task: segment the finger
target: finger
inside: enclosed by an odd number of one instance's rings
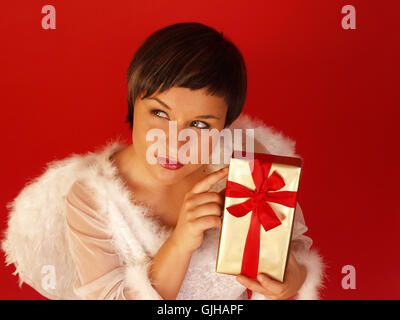
[[[274,279],[263,273],[259,273],[257,277],[257,280],[258,278],[260,284],[266,291],[271,292],[276,294],[282,291],[285,285],[282,283]]]
[[[220,217],[212,215],[206,215],[208,216],[203,216],[199,218],[197,218],[194,222],[200,230],[204,231],[213,228],[221,226],[222,220]]]
[[[245,286],[247,288],[253,291],[263,294],[265,294],[265,290],[260,284],[257,280],[247,277],[243,275],[238,275],[236,278],[238,282]]]
[[[226,188],[225,188],[218,193],[221,195],[224,199],[225,197]]]
[[[204,193],[199,193],[193,194],[190,198],[186,200],[188,208],[192,208],[208,203],[217,203],[221,208],[223,207],[224,199],[218,192],[202,192]]]
[[[216,203],[206,203],[204,204],[199,206],[194,209],[189,211],[190,217],[195,218],[193,219],[199,218],[203,216],[211,215],[215,216],[220,217],[222,213],[222,209],[220,205]]]
[[[206,192],[216,183],[227,175],[228,171],[228,167],[226,167],[222,169],[214,172],[208,175],[204,178],[195,184],[191,191],[193,193],[197,193]]]

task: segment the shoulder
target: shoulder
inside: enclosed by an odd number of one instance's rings
[[[14,264],[20,279],[20,285],[24,282],[30,284],[35,288],[40,288],[43,276],[42,271],[43,261],[55,266],[57,273],[63,275],[62,279],[58,279],[55,295],[64,298],[74,297],[70,284],[74,275],[74,267],[66,248],[65,236],[65,199],[68,198],[72,204],[78,205],[94,215],[104,211],[97,210],[99,203],[104,210],[106,201],[98,202],[98,198],[102,199],[108,194],[107,185],[115,185],[111,180],[113,176],[113,168],[109,159],[113,152],[122,147],[118,141],[114,141],[103,146],[94,152],[89,152],[85,154],[73,154],[63,159],[48,162],[43,173],[35,178],[27,182],[17,196],[7,204],[8,214],[7,227],[4,231],[1,247],[4,252],[7,265]],[[116,191],[113,196],[117,198],[121,193]]]
[[[98,210],[99,206],[95,200],[95,194],[96,196],[95,190],[91,187],[83,179],[79,179],[73,182],[66,195],[66,199],[67,203],[79,205],[84,205],[90,208]]]
[[[65,195],[65,201],[67,208],[67,215],[73,215],[78,211],[81,215],[85,214],[94,218],[105,220],[109,202],[112,201],[120,202],[122,193],[117,191],[123,188],[118,179],[118,168],[114,164],[113,157],[125,146],[117,141],[107,145],[101,150],[94,153],[89,153],[88,157],[90,157],[86,164],[79,174],[73,174]]]
[[[100,239],[102,241],[111,238],[108,219],[106,211],[101,208],[95,199],[95,191],[88,186],[83,180],[78,180],[73,183],[65,198],[65,219],[67,235],[73,235],[79,238],[79,243],[83,243],[87,241],[87,236],[90,236],[90,242],[96,241],[96,239]],[[79,247],[82,244],[78,244]]]

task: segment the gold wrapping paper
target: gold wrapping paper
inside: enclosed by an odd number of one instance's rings
[[[259,262],[258,273],[264,273],[277,280],[283,282],[286,267],[294,221],[295,208],[291,208],[277,203],[268,202],[279,218],[282,224],[266,232],[261,225]],[[228,212],[226,208],[236,204],[243,202],[249,198],[234,198],[226,197],[224,207],[217,259],[216,272],[228,274],[237,275],[241,273],[242,260],[246,239],[250,224],[251,216],[251,211],[244,216],[239,218],[232,215]],[[281,175],[285,182],[285,186],[278,191],[293,191],[297,192],[300,179],[301,167],[301,159],[297,158],[276,156],[272,156],[273,161],[269,161],[272,165],[268,177],[276,170]],[[231,158],[228,176],[228,180],[241,184],[253,190],[255,187],[250,169],[248,160]]]

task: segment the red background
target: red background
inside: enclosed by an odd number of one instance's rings
[[[72,153],[85,153],[119,134],[130,143],[130,131],[124,120],[127,110],[125,73],[134,52],[147,36],[158,29],[172,23],[194,21],[210,25],[231,38],[243,52],[248,68],[248,95],[245,112],[260,117],[268,124],[297,141],[297,152],[305,159],[299,196],[311,237],[328,265],[326,287],[322,292],[323,299],[400,299],[398,240],[395,236],[399,231],[398,185],[399,181],[398,158],[398,135],[395,127],[399,121],[399,12],[392,1],[229,1],[221,0],[185,1],[179,0],[157,1],[32,1],[9,2],[2,5],[0,23],[1,29],[0,78],[2,156],[1,222],[0,229],[4,230],[7,218],[5,204],[17,196],[27,180],[42,173],[46,162],[66,157]],[[5,267],[2,256],[0,278],[0,299],[44,299],[26,284],[19,289],[13,266]],[[343,30],[341,26],[341,9],[346,3],[356,7],[357,30]],[[56,30],[44,30],[41,26],[41,8],[48,3],[56,7]],[[345,290],[341,287],[342,267],[349,264],[356,268],[356,290]]]

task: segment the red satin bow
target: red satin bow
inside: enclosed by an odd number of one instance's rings
[[[258,271],[260,244],[260,226],[262,225],[265,231],[270,230],[278,226],[282,223],[268,202],[272,202],[281,204],[285,206],[294,208],[296,204],[296,198],[297,192],[289,191],[270,192],[277,191],[286,185],[283,179],[275,170],[268,178],[272,163],[261,163],[256,159],[248,165],[254,164],[252,175],[256,190],[252,190],[240,184],[228,180],[226,187],[225,196],[235,198],[250,198],[244,202],[226,208],[229,213],[236,217],[242,217],[252,210],[252,213],[250,225],[246,240],[242,261],[241,274],[256,279]],[[250,300],[252,294],[251,290],[247,289],[248,297]]]

